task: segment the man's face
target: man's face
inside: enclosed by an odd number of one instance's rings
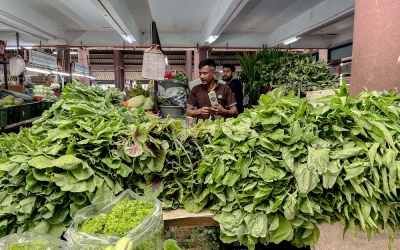
[[[230,68],[223,68],[223,72],[222,79],[227,82],[229,82],[232,78],[233,77],[233,73]]]
[[[214,78],[214,72],[212,68],[210,66],[206,65],[199,69],[199,76],[202,82],[202,84],[206,84],[211,83]]]

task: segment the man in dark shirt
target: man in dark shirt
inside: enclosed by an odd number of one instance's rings
[[[237,104],[237,109],[239,114],[243,113],[244,109],[243,104],[243,89],[242,84],[238,79],[234,79],[233,74],[235,71],[235,66],[231,64],[224,64],[223,67],[223,73],[222,78],[230,88],[235,95],[235,97]]]
[[[196,86],[191,90],[187,104],[186,116],[196,117],[202,119],[208,119],[210,118],[215,119],[232,117],[236,117],[237,115],[236,101],[234,95],[228,85],[223,84],[219,84],[214,78],[216,67],[214,60],[208,58],[203,60],[199,64],[199,73],[202,84]],[[217,94],[218,105],[212,107],[208,93],[213,91]],[[196,106],[198,110],[194,110]]]

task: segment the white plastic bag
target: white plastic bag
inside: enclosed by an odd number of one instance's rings
[[[32,232],[25,232],[21,234],[11,234],[1,238],[0,241],[0,250],[10,250],[10,246],[14,246],[14,250],[16,247],[20,247],[20,249],[32,249],[35,247],[32,245],[30,246],[29,244],[36,244],[37,247],[40,245],[44,250],[50,250],[69,249],[67,242],[60,239],[47,234]]]
[[[117,204],[125,198],[143,200],[154,204],[154,208],[153,213],[148,215],[137,227],[131,230],[124,236],[128,237],[133,241],[135,250],[155,249],[162,249],[163,243],[163,229],[162,206],[161,202],[157,198],[145,196],[140,196],[130,190],[126,190],[112,201],[105,201],[93,204],[78,211],[77,212],[71,225],[64,235],[72,249],[97,249],[111,245],[113,245],[123,236],[119,235],[91,234],[80,231],[79,228],[83,222],[90,218],[103,214],[109,211]]]
[[[173,106],[179,106],[183,108],[186,108],[187,102],[187,95],[184,87],[174,87],[166,89],[162,88],[164,87],[159,86],[159,96],[170,101]]]

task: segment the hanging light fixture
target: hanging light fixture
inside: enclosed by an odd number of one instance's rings
[[[47,70],[33,68],[29,67],[25,67],[26,70],[34,72],[42,73],[46,74],[50,74],[51,73]]]

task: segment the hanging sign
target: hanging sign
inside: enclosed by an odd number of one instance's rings
[[[165,57],[163,53],[157,48],[153,47],[144,51],[143,61],[142,72],[142,77],[147,79],[160,80],[164,80],[165,68]]]
[[[6,42],[1,40],[0,41],[0,58],[5,58],[6,56]]]
[[[89,75],[89,67],[86,65],[79,63],[75,63],[74,67],[75,71],[75,73],[87,75]]]
[[[29,63],[29,56],[30,58],[29,54],[29,50],[22,48],[22,57],[26,63]]]
[[[57,57],[44,53],[33,50],[29,50],[29,64],[35,65],[52,69],[57,69]]]

